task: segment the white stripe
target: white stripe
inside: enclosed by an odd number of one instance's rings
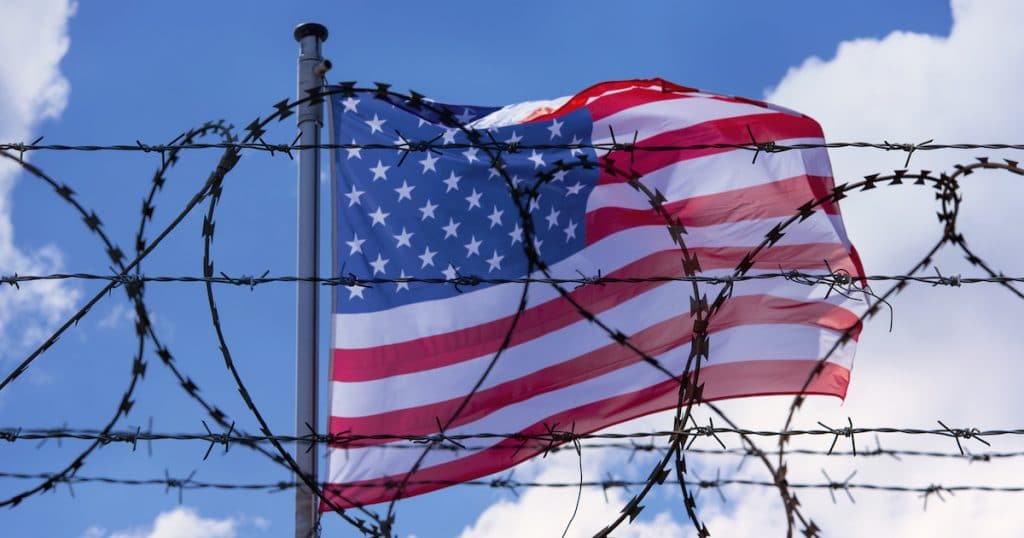
[[[641,89],[662,91],[679,96],[708,97],[713,97],[717,95],[698,91],[687,91],[667,89],[660,83],[654,83],[650,84],[640,84],[622,88],[612,89],[598,95],[591,96],[587,99],[586,106],[605,97],[617,94]]]
[[[613,143],[609,128],[614,129],[616,142],[632,142],[635,133],[639,142],[660,134],[681,129],[709,121],[752,115],[759,115],[775,112],[763,107],[737,102],[705,98],[683,98],[651,102],[629,108],[594,122],[592,134],[592,143],[596,145]]]
[[[522,290],[520,285],[500,285],[460,294],[450,298],[409,304],[378,312],[334,314],[335,346],[344,349],[360,349],[402,342],[426,336],[464,329],[511,315],[516,311]],[[599,270],[606,274],[655,252],[676,249],[663,225],[630,228],[609,236],[566,259],[551,266],[552,277],[561,278],[577,278],[579,273],[594,274]],[[760,243],[769,230],[784,219],[776,217],[766,219],[743,221],[703,227],[689,227],[686,242],[689,247],[720,246],[753,247]],[[808,243],[838,243],[834,227],[838,217],[818,211],[809,218],[788,228],[778,245],[792,245]],[[529,307],[541,304],[559,296],[558,291],[551,286],[533,285],[530,290]],[[376,330],[381,326],[389,326],[387,331]]]
[[[831,168],[827,153],[824,147],[759,155],[757,162],[751,165],[751,152],[736,150],[679,161],[644,175],[640,178],[640,182],[651,190],[657,189],[671,201],[679,200],[757,186],[805,174],[816,176],[831,177]],[[625,183],[616,183],[596,186],[587,200],[587,212],[592,211],[601,207],[614,206],[642,209],[650,208],[648,198]],[[801,138],[779,141],[783,144],[824,143],[822,138]]]
[[[484,129],[502,127],[520,123],[525,119],[535,114],[538,110],[545,109],[552,111],[556,110],[570,100],[573,96],[563,96],[556,99],[528,101],[505,106],[472,122],[467,126],[476,129]]]
[[[479,129],[507,126],[520,123],[541,109],[545,108],[554,112],[576,96],[563,96],[558,98],[527,101],[506,105],[497,110],[470,123],[468,127]],[[590,97],[585,104],[588,105],[598,99],[618,93],[630,91],[640,88],[660,89],[660,86],[651,85],[649,86],[634,86],[607,91],[599,95]]]
[[[487,366],[494,354],[490,353],[477,358],[427,371],[393,376],[370,381],[334,383],[332,413],[337,416],[358,417],[450,399],[466,393]],[[481,388],[485,389],[603,347],[609,343],[608,334],[586,322],[581,321],[507,349]],[[600,319],[610,326],[627,334],[632,334],[651,325],[680,314],[679,297],[689,297],[692,292],[689,283],[673,282],[648,291],[599,315]],[[858,316],[864,312],[868,306],[863,297],[847,297],[832,290],[827,285],[805,286],[779,280],[767,279],[735,282],[731,299],[752,295],[765,295],[802,302],[823,302],[843,308]],[[719,286],[702,285],[703,292],[712,298],[717,294]],[[757,275],[765,271],[749,271],[749,275]],[[374,400],[382,397],[387,400],[387,404]]]
[[[492,432],[513,433],[524,429],[562,411],[646,388],[666,380],[665,374],[641,362],[568,387],[536,396],[500,409],[477,421],[447,430],[452,435]],[[837,334],[809,326],[743,326],[718,333],[711,343],[710,364],[721,364],[743,360],[812,359],[824,356],[837,340]],[[376,450],[373,446],[347,449],[332,448],[328,481],[338,483],[370,479],[399,474],[410,469],[421,453],[416,450]],[[689,345],[685,345],[655,357],[671,371],[681,371],[689,353]],[[458,452],[435,450],[428,453],[421,466],[425,468],[456,460],[467,455],[465,451]],[[829,361],[849,369],[855,346],[847,345],[839,349]],[[501,439],[478,439],[473,442],[475,446],[492,446]]]
[[[465,396],[493,360],[493,351],[477,358],[430,370],[359,382],[334,382],[331,412],[333,416],[359,417],[426,405]],[[604,330],[585,320],[581,319],[565,327],[506,349],[480,388],[484,390],[516,379],[608,346],[621,350],[623,361],[634,358],[634,352],[616,345]],[[692,293],[691,284],[683,282],[673,282],[658,287],[624,302],[598,316],[609,326],[630,336],[657,323],[688,313],[680,306]],[[783,282],[775,282],[776,287],[806,294],[811,288]],[[853,309],[859,305],[834,293],[827,302],[836,306],[849,301]],[[678,325],[680,329],[689,328],[689,318]],[[714,332],[710,340],[718,342],[720,332]],[[794,324],[772,324],[780,329]],[[741,295],[735,292],[730,300],[734,300]],[[737,290],[750,292],[752,286]],[[796,299],[806,300],[806,296]]]

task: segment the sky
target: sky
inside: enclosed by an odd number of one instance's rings
[[[79,144],[162,143],[211,119],[244,126],[295,92],[295,24],[316,20],[331,31],[323,53],[334,63],[327,80],[383,81],[447,102],[496,105],[572,94],[599,81],[656,76],[706,90],[764,99],[807,113],[820,121],[829,140],[976,142],[1022,142],[1024,130],[1016,119],[1024,48],[1014,24],[1024,15],[1024,6],[1011,0],[980,0],[832,3],[648,2],[627,11],[617,2],[440,3],[436,5],[363,2],[115,2],[70,4],[65,0],[0,0],[0,140]],[[939,419],[954,427],[1019,428],[1018,299],[992,285],[953,288],[911,287],[893,302],[892,331],[886,315],[874,319],[862,334],[847,400],[811,399],[796,425],[892,425],[933,428]],[[7,535],[127,538],[286,536],[292,532],[291,493],[190,490],[179,495],[163,488],[82,484],[27,499],[15,509],[0,509],[0,524]],[[122,293],[114,292],[0,394],[0,427],[99,427],[110,418],[128,382],[135,349],[132,311]],[[286,156],[246,153],[225,184],[214,247],[217,270],[233,275],[294,273],[295,165]],[[940,501],[907,494],[854,492],[857,503],[808,490],[800,502],[827,535],[1013,536],[1024,524],[1015,495],[962,493]],[[256,288],[220,286],[215,290],[227,337],[243,377],[275,432],[294,432],[294,286],[270,283]],[[80,218],[43,183],[3,161],[0,165],[0,274],[69,271],[109,273],[109,261]],[[573,510],[576,496],[553,490],[510,492],[461,487],[400,502],[396,529],[404,537],[559,535]],[[36,152],[29,161],[71,186],[124,250],[132,246],[141,206],[160,156],[135,152]],[[151,284],[145,292],[154,326],[201,392],[249,432],[257,429],[224,369],[201,284]],[[941,233],[931,193],[894,187],[844,199],[843,218],[870,274],[903,273]],[[146,446],[107,445],[88,458],[79,475],[139,478],[194,477],[213,482],[254,483],[289,479],[280,468],[239,446],[207,452],[205,443],[165,441]],[[946,459],[793,457],[789,466],[793,482],[857,474],[855,481],[904,485],[955,484],[1023,485],[1024,468],[1015,458],[983,463]],[[52,281],[0,288],[0,370],[5,374],[101,286],[101,282]],[[1007,275],[1024,275],[1014,222],[1023,188],[1014,178],[982,172],[965,180],[961,229],[973,247]],[[205,416],[147,347],[149,368],[135,394],[136,405],[119,427],[201,433]],[[785,520],[772,490],[727,487],[723,504],[709,491],[700,497],[700,512],[715,536],[782,535]],[[142,265],[147,274],[198,275],[202,272],[202,216],[194,212]],[[166,225],[204,181],[218,158],[214,150],[184,153],[157,199],[151,231]],[[0,471],[49,472],[67,464],[85,444],[19,441],[0,445]],[[620,536],[692,536],[678,493],[665,488]],[[862,150],[831,151],[837,183],[904,166],[905,154]],[[570,536],[586,536],[605,525],[628,498],[626,491],[585,490]],[[592,449],[582,459],[587,477],[643,478],[653,457]],[[770,429],[781,427],[788,398],[757,398],[722,403],[738,424]],[[564,452],[517,467],[516,478],[573,482],[578,460]],[[764,469],[721,456],[694,459],[698,475],[765,479]],[[916,152],[911,167],[941,170],[979,155],[1022,157],[1020,153]],[[956,451],[952,440],[884,436],[883,447]],[[979,274],[951,249],[934,258],[944,274]],[[662,413],[617,428],[632,431],[668,428],[672,419]],[[354,535],[335,516],[323,518],[325,536]],[[287,121],[268,132],[268,140],[290,142],[295,128]],[[5,499],[33,482],[2,479],[0,494]],[[1001,436],[990,450],[1021,450],[1021,441]],[[824,439],[793,445],[824,450]],[[970,450],[988,449],[969,439]]]

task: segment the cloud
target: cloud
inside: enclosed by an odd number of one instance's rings
[[[95,526],[91,526],[84,531],[80,538],[103,538],[107,534],[105,529]]]
[[[67,104],[70,85],[60,72],[59,63],[69,48],[67,21],[74,14],[75,4],[66,0],[16,0],[4,3],[4,14],[0,21],[0,52],[5,60],[0,63],[0,138],[4,142],[30,139],[36,126],[43,120],[58,117]],[[59,281],[44,281],[22,285],[20,290],[7,286],[0,287],[0,338],[5,344],[0,354],[14,354],[41,341],[46,328],[53,325],[70,310],[78,296],[77,292]],[[12,207],[11,194],[19,168],[4,159],[0,164],[0,274],[44,274],[58,271],[64,266],[60,251],[52,245],[46,245],[31,251],[25,251],[17,245],[11,217]]]
[[[516,499],[504,499],[486,509],[471,526],[465,527],[459,538],[479,538],[501,536],[559,536],[572,515],[576,500],[577,489],[527,488]],[[605,492],[598,488],[583,488],[578,511],[566,537],[591,537],[611,521],[611,517],[628,501],[627,494],[620,489],[610,489]],[[526,475],[539,482],[575,482],[579,480],[579,460],[568,450],[547,459],[533,460],[517,468],[516,476],[520,481]],[[684,536],[684,527],[672,519],[670,514],[663,512],[620,528],[614,536],[630,538],[675,538]],[[586,480],[601,476],[600,470],[625,463],[625,458],[607,451],[596,451],[583,453],[583,475]]]
[[[115,329],[127,323],[135,320],[134,312],[122,303],[115,303],[110,309],[108,313],[97,322],[98,327],[106,329]]]
[[[1024,87],[1024,45],[1016,25],[1024,18],[1024,3],[1011,0],[954,0],[953,25],[947,37],[896,31],[880,39],[858,39],[840,43],[832,59],[810,58],[790,71],[765,97],[769,101],[804,112],[821,122],[830,141],[969,142],[1020,142],[1024,135],[1018,116],[1020,88]],[[894,300],[894,332],[890,333],[884,316],[869,324],[862,335],[847,401],[812,397],[803,407],[794,426],[818,428],[817,420],[839,427],[851,416],[855,426],[910,426],[935,429],[938,418],[954,427],[1019,427],[1022,399],[1016,386],[1024,371],[1013,350],[1020,350],[1018,315],[1024,305],[999,287],[982,285],[950,289],[912,286]],[[926,512],[921,495],[855,491],[856,504],[850,504],[840,491],[835,505],[826,491],[799,491],[802,509],[831,536],[1014,536],[1024,525],[1017,496],[960,492],[942,502],[932,495]],[[861,252],[869,274],[904,273],[941,235],[932,192],[912,187],[885,188],[844,199],[843,212],[851,238]],[[1014,458],[979,464],[957,459],[791,456],[788,465],[790,482],[822,482],[822,469],[838,480],[857,470],[854,482],[917,486],[961,484],[1020,485],[1024,470]],[[1019,201],[1024,195],[1020,178],[1001,179],[997,174],[978,173],[964,180],[964,207],[959,225],[970,243],[1007,274],[1024,274],[1019,234]],[[527,490],[517,499],[506,499],[486,509],[462,536],[551,535],[568,516],[574,496],[558,490]],[[700,512],[713,536],[784,536],[785,522],[778,495],[773,489],[724,488],[730,503],[721,506],[710,492],[701,496]],[[907,154],[872,150],[836,150],[831,153],[837,183],[903,167]],[[741,425],[762,429],[781,429],[791,398],[771,397],[721,402],[728,415]],[[607,508],[600,490],[585,492],[575,531],[582,536],[607,523],[626,498],[610,491]],[[623,533],[693,536],[676,494],[671,513],[645,514]],[[990,151],[915,152],[910,168],[941,171]],[[588,477],[647,471],[647,464],[625,464],[624,457],[583,453]],[[957,452],[954,441],[932,437],[880,436],[884,448]],[[763,467],[751,460],[735,473],[736,462],[718,457],[695,458],[703,475],[721,464],[723,477],[768,479]],[[955,250],[934,259],[947,274],[979,274]],[[540,479],[576,480],[575,460],[559,460],[540,470]],[[968,450],[1022,450],[1021,442],[1001,436],[990,449],[973,440],[960,440]],[[791,447],[827,450],[832,438],[796,438]],[[672,422],[664,414],[643,419],[661,430]],[[874,447],[875,439],[865,435],[855,439],[861,451]],[[741,447],[737,438],[724,436],[729,447]],[[849,450],[849,439],[840,439],[837,449]],[[645,430],[632,422],[617,429]],[[762,441],[761,448],[774,449],[774,440]],[[707,411],[700,411],[700,422],[707,424]]]
[[[947,37],[897,31],[881,39],[857,39],[839,44],[835,57],[827,61],[813,57],[791,70],[765,98],[782,105],[793,107],[819,120],[831,141],[852,140],[918,142],[934,138],[936,142],[985,142],[1019,140],[1024,131],[1016,118],[1024,71],[1014,68],[1024,56],[1024,40],[1018,39],[1014,22],[1024,15],[1024,4],[1010,0],[957,0],[952,3],[954,23]],[[889,189],[881,195],[856,196],[844,201],[844,217],[868,264],[876,270],[904,270],[920,253],[925,239],[936,238],[942,229],[934,216],[934,197],[911,189]],[[989,214],[992,210],[1003,211],[1009,207],[1007,189],[1016,186],[974,177],[965,185],[965,229],[979,229],[978,238],[989,245],[998,215]],[[905,153],[870,150],[836,150],[831,152],[836,178],[849,181],[873,172],[904,167]],[[944,170],[956,162],[997,153],[983,150],[959,151],[915,152],[910,168]],[[1020,261],[1016,253],[1001,258],[1007,262]],[[1000,254],[994,247],[989,250],[994,256]]]
[[[973,142],[1018,141],[1024,137],[1024,129],[1015,117],[1024,73],[1012,67],[1024,63],[1024,46],[1014,22],[1024,17],[1024,4],[1010,0],[957,0],[952,3],[954,22],[948,37],[896,31],[881,39],[858,39],[841,43],[832,59],[811,58],[789,72],[765,99],[803,112],[819,120],[830,140]],[[840,427],[851,416],[856,426],[912,426],[934,429],[939,418],[953,427],[1018,427],[1021,399],[1015,383],[1024,373],[1024,367],[1005,359],[1020,347],[1018,329],[1009,321],[1024,305],[1001,288],[993,286],[944,289],[913,286],[894,300],[894,331],[888,332],[888,318],[875,319],[862,334],[848,398],[843,404],[815,398],[803,407],[797,427],[815,427],[817,420]],[[960,493],[944,502],[930,496],[926,513],[922,496],[853,491],[857,504],[850,505],[840,492],[835,506],[827,492],[801,492],[803,509],[831,536],[850,537],[883,533],[898,536],[1012,536],[1024,525],[1014,508],[1020,502],[1011,495]],[[933,192],[912,187],[887,187],[843,200],[844,220],[870,274],[904,273],[942,234]],[[857,470],[855,482],[916,486],[963,484],[1018,485],[1022,465],[1013,459],[981,464],[958,460],[867,458],[792,458],[789,465],[791,482],[822,482],[821,468],[838,480]],[[972,246],[1008,274],[1024,274],[1024,262],[1017,235],[1018,201],[1024,193],[1018,177],[1006,179],[994,173],[978,173],[962,180],[964,202],[959,227]],[[831,153],[837,183],[903,167],[907,154],[872,150],[836,150]],[[745,521],[774,513],[774,526],[783,523],[778,498],[770,492],[745,492],[732,506],[733,517],[714,517],[708,527],[719,535],[745,535]],[[773,428],[781,427],[788,398],[761,398],[724,403],[723,407],[738,423]],[[981,155],[999,156],[995,151],[915,152],[909,168],[943,171]],[[956,444],[935,437],[881,436],[884,447],[957,452]],[[948,274],[982,275],[950,247],[932,262]],[[1019,441],[1002,438],[990,449],[975,441],[962,441],[968,450],[1019,450]],[[795,439],[793,447],[827,449],[831,439]],[[863,435],[857,441],[861,450],[875,440]],[[748,477],[764,471],[750,466]],[[1023,154],[1003,153],[1020,161]]]
[[[172,510],[160,513],[151,525],[145,527],[119,531],[108,534],[104,528],[94,526],[87,529],[82,538],[236,538],[242,527],[251,526],[259,530],[267,530],[271,523],[263,517],[246,518],[242,517],[214,518],[205,518],[199,515],[195,508],[180,506]]]

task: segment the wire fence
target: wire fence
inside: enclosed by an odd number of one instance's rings
[[[181,503],[184,491],[209,489],[278,492],[300,487],[301,483],[286,480],[262,483],[227,483],[211,482],[197,479],[195,471],[184,477],[173,477],[166,471],[164,477],[146,478],[122,478],[95,476],[76,476],[58,478],[58,482],[67,486],[69,493],[74,496],[73,486],[79,484],[101,484],[123,486],[161,486],[168,492],[175,491]],[[789,483],[788,487],[797,490],[828,490],[835,503],[835,491],[842,491],[851,502],[855,502],[852,493],[853,489],[874,492],[913,493],[925,499],[923,508],[927,509],[927,499],[933,495],[943,500],[942,493],[953,494],[960,492],[1001,493],[1024,493],[1024,486],[946,485],[909,486],[851,482],[852,476],[842,481],[833,480],[825,474],[826,481],[817,483]],[[438,480],[416,480],[409,483],[430,485],[480,487],[507,490],[517,496],[522,489],[531,488],[575,489],[579,488],[626,489],[645,485],[644,481],[622,480],[609,477],[601,480],[585,480],[578,482],[553,482],[521,481],[514,479],[511,474],[504,477],[485,480],[452,481]],[[717,477],[712,480],[698,479],[689,483],[692,488],[717,490],[724,502],[725,498],[720,489],[724,486],[747,486],[771,488],[777,487],[775,482],[743,479],[725,479]],[[47,480],[55,477],[46,473],[0,472],[0,478],[28,480]],[[665,480],[665,484],[682,485],[672,480]],[[374,485],[357,485],[353,487],[378,487]]]
[[[832,426],[821,423],[819,430],[790,427],[812,383],[822,373],[827,359],[909,284],[950,287],[983,284],[997,285],[1022,299],[1023,276],[1006,276],[975,254],[957,226],[962,200],[960,182],[973,171],[990,170],[1024,176],[1018,161],[981,158],[959,164],[944,172],[896,170],[841,184],[791,210],[729,271],[703,271],[697,250],[687,245],[687,230],[667,206],[666,197],[630,168],[634,154],[712,149],[750,151],[753,163],[763,155],[815,148],[857,148],[906,153],[908,167],[914,152],[945,150],[1023,150],[1024,144],[971,144],[856,142],[788,145],[751,136],[749,142],[733,144],[647,145],[634,133],[621,143],[611,129],[611,143],[525,144],[502,142],[462,121],[453,110],[425,99],[420,93],[395,93],[387,83],[364,87],[343,83],[274,104],[272,112],[239,130],[223,122],[209,122],[164,144],[67,145],[19,142],[0,144],[0,154],[52,189],[98,240],[112,267],[109,274],[86,273],[18,274],[0,267],[0,286],[15,292],[31,282],[54,280],[97,281],[101,287],[0,381],[0,393],[21,377],[54,343],[115,289],[123,289],[134,308],[136,342],[127,384],[108,420],[98,429],[0,427],[0,440],[13,443],[71,440],[85,445],[67,465],[53,472],[1,471],[0,478],[35,483],[0,502],[0,506],[16,506],[41,492],[88,483],[125,486],[158,486],[178,493],[195,489],[278,491],[306,486],[356,531],[369,536],[394,536],[397,501],[416,484],[481,486],[517,492],[526,488],[622,488],[630,493],[629,501],[598,535],[605,536],[639,516],[645,499],[658,485],[675,485],[683,499],[683,507],[698,536],[709,535],[698,506],[699,491],[727,486],[772,488],[782,500],[789,535],[818,536],[821,531],[796,500],[794,490],[808,489],[841,492],[853,502],[852,490],[912,493],[928,499],[963,491],[1011,494],[1024,491],[1024,486],[875,484],[827,479],[821,483],[788,481],[789,456],[872,456],[937,458],[984,462],[1022,457],[1024,452],[990,451],[992,438],[1024,436],[1024,428],[984,430],[941,423],[932,428]],[[552,287],[584,319],[679,387],[673,427],[657,432],[583,433],[553,424],[543,434],[504,433],[454,434],[450,428],[484,381],[490,366],[451,417],[437,421],[436,433],[322,434],[312,428],[306,436],[275,434],[241,376],[222,326],[214,284],[256,288],[265,284],[307,282],[351,288],[416,283],[468,290],[480,285],[535,284]],[[319,103],[333,95],[372,98],[434,113],[442,124],[466,135],[467,143],[410,140],[399,134],[394,144],[317,144],[320,149],[393,150],[408,156],[474,148],[507,185],[519,215],[528,278],[490,278],[485,275],[459,274],[444,278],[383,278],[344,272],[321,279],[270,275],[269,271],[233,276],[215,270],[214,251],[216,212],[225,191],[225,181],[246,151],[292,158],[293,152],[315,146],[264,141],[269,126],[293,115],[298,105]],[[791,403],[784,428],[768,430],[737,427],[718,407],[702,398],[701,365],[709,362],[710,325],[730,299],[736,283],[778,279],[865,301],[866,309],[856,322],[842,328],[836,345],[821,359]],[[599,272],[572,278],[556,278],[534,244],[535,231],[528,204],[558,172],[597,168],[624,181],[647,202],[679,249],[680,273],[624,278]],[[943,232],[904,275],[855,275],[843,270],[812,271],[755,267],[755,261],[778,243],[787,230],[824,208],[860,191],[913,185],[935,193]],[[260,432],[243,432],[184,369],[155,328],[145,298],[146,283],[204,284],[211,321],[226,368]],[[39,152],[138,152],[158,154],[161,160],[141,207],[133,249],[125,251],[113,242],[97,212],[87,209],[70,186],[54,178],[24,157]],[[693,349],[682,371],[671,369],[572,297],[570,290],[582,287],[666,282],[688,283]],[[192,474],[183,477],[129,478],[78,475],[78,471],[96,450],[109,444],[148,445],[155,441],[205,443],[204,460],[216,449],[239,446],[257,453],[293,475],[294,480],[249,484],[200,481]],[[511,439],[542,453],[573,450],[580,459],[580,480],[572,482],[520,481],[507,477],[464,482],[424,481],[416,477],[429,451],[470,451],[485,439]],[[368,485],[394,493],[383,513],[344,498],[345,490],[362,485],[322,485],[317,477],[301,473],[291,451],[318,444],[334,447],[382,446],[387,449],[418,450],[421,454],[402,480]],[[158,433],[117,429],[135,405],[135,389],[148,368],[152,356],[211,420],[200,433]],[[222,155],[212,172],[165,227],[154,233],[149,229],[158,196],[185,150],[216,150]],[[146,275],[141,265],[180,225],[204,203],[202,275]],[[657,454],[646,480],[583,480],[583,447]],[[503,154],[552,149],[593,151],[603,156],[555,162],[539,172],[537,181],[524,189],[502,167]],[[702,479],[686,468],[688,454],[736,456],[761,462],[771,480],[728,478]],[[959,249],[979,274],[967,276],[939,271],[932,260],[944,246]],[[888,435],[926,437],[948,445],[948,450],[882,449],[878,437]],[[789,447],[795,437],[823,437],[828,450]],[[693,411],[700,403],[726,424],[697,425]],[[510,345],[514,323],[489,363],[493,366]],[[728,448],[719,436],[736,435],[743,446]],[[874,447],[856,444],[864,435],[875,435]],[[774,440],[774,449],[760,449],[757,439]],[[718,286],[710,300],[699,284]],[[699,439],[711,440],[713,448],[692,446]],[[525,290],[515,316],[527,310]],[[872,284],[890,285],[886,290],[874,290]]]

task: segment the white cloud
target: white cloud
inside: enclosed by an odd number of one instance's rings
[[[240,535],[240,528],[251,526],[259,530],[267,530],[271,523],[266,519],[258,516],[251,518],[237,517],[219,518],[205,518],[199,515],[195,508],[180,506],[172,510],[160,513],[151,524],[145,527],[119,531],[108,534],[104,528],[94,526],[87,529],[82,538],[234,538]]]
[[[103,538],[107,534],[105,529],[95,526],[91,526],[84,531],[80,538]]]
[[[70,0],[17,0],[5,2],[0,23],[0,54],[4,59],[0,64],[0,138],[3,142],[29,140],[40,120],[58,117],[68,103],[69,83],[60,72],[59,62],[68,49],[67,24],[76,7]],[[24,285],[18,290],[6,285],[0,288],[0,338],[5,344],[0,354],[15,354],[26,347],[40,343],[45,326],[51,326],[69,311],[77,298],[77,293],[59,281],[44,281]],[[51,244],[29,252],[22,250],[16,243],[11,217],[12,207],[10,197],[19,168],[5,159],[0,162],[0,274],[43,274],[59,271],[62,267],[61,253]]]
[[[1024,17],[1024,4],[1013,1],[954,0],[954,23],[948,37],[896,32],[881,39],[860,39],[841,43],[833,59],[812,58],[790,71],[766,99],[807,113],[821,123],[829,140],[972,142],[1020,141],[1024,131],[1015,115],[1024,72],[1010,67],[1024,64],[1024,44],[1014,23]],[[1020,348],[1018,330],[1007,318],[1024,306],[1000,287],[944,288],[912,287],[893,301],[895,328],[890,335],[886,317],[871,322],[861,338],[849,394],[844,404],[817,398],[803,408],[798,426],[815,427],[818,420],[840,427],[849,415],[858,426],[895,426],[938,427],[938,418],[953,427],[1017,427],[1021,400],[1015,385],[1024,368],[1005,359]],[[801,492],[803,509],[833,537],[860,536],[883,533],[900,536],[1012,536],[1024,522],[1014,509],[1020,500],[1011,495],[961,493],[943,503],[932,496],[926,513],[920,496],[854,491],[855,506],[840,493],[836,506],[826,492]],[[869,273],[903,273],[941,236],[933,192],[912,187],[887,187],[843,200],[844,219]],[[789,467],[791,481],[821,482],[821,467],[840,480],[856,469],[855,482],[917,486],[963,484],[1018,485],[1024,467],[1014,459],[977,465],[960,460],[865,458],[792,458]],[[964,207],[959,227],[974,248],[1008,274],[1024,274],[1024,259],[1016,245],[1017,201],[1024,192],[1017,177],[1005,179],[994,173],[978,173],[963,180]],[[831,153],[837,182],[856,180],[869,173],[904,167],[905,153],[868,150],[836,150]],[[733,507],[738,517],[716,517],[708,526],[721,535],[744,535],[743,522],[774,513],[774,526],[783,524],[777,496],[768,491],[761,494],[746,492]],[[788,398],[762,398],[723,404],[741,424],[780,428]],[[915,152],[909,168],[942,171],[992,151]],[[882,436],[885,448],[957,451],[951,439]],[[953,247],[933,261],[946,272],[979,275]],[[796,439],[793,446],[826,450],[831,439]],[[1019,440],[996,438],[993,450],[1020,450]],[[975,441],[961,441],[976,452],[988,449]],[[864,435],[856,441],[862,449],[874,440]]]
[[[122,303],[115,303],[110,309],[108,313],[97,322],[98,327],[106,329],[115,329],[121,326],[125,323],[134,321],[135,317],[134,312]]]
[[[881,39],[859,39],[841,43],[833,59],[811,58],[789,72],[766,99],[795,108],[820,121],[830,141],[851,140],[918,142],[933,138],[937,142],[985,142],[1021,140],[1024,129],[1016,118],[1024,73],[1016,67],[1024,57],[1024,40],[1019,39],[1014,22],[1024,15],[1024,4],[1011,0],[960,0],[953,2],[954,23],[949,36],[943,37],[897,31]],[[874,195],[855,196],[843,201],[846,221],[873,271],[902,271],[919,256],[926,240],[936,238],[942,229],[934,216],[935,202],[930,193],[910,188],[898,188]],[[1000,257],[999,237],[990,233],[999,229],[995,221],[1011,208],[1018,181],[1002,182],[982,178],[980,173],[966,180],[963,227],[970,240],[979,240],[987,252],[1004,262],[1020,261],[1016,253]],[[903,167],[905,153],[870,150],[835,150],[831,153],[837,179],[852,180],[873,172]],[[997,154],[987,150],[915,152],[910,168],[943,170],[959,160],[970,160],[976,156]]]
[[[571,517],[576,501],[576,488],[527,488],[515,499],[504,499],[486,509],[472,525],[463,530],[460,538],[478,538],[502,536],[559,536]],[[628,500],[628,494],[620,489],[609,489],[606,493],[598,488],[587,487],[582,490],[578,511],[566,536],[575,538],[592,536],[611,521],[612,517]],[[548,459],[535,459],[517,468],[516,477],[520,480],[527,475],[539,482],[575,482],[579,480],[579,461],[570,449]],[[631,538],[675,538],[684,536],[684,527],[673,520],[669,513],[659,513],[636,521],[631,525],[620,527],[615,536]],[[624,462],[625,458],[607,451],[588,451],[583,454],[583,475],[586,480],[601,476],[601,470]]]
[[[765,99],[804,112],[821,122],[829,140],[972,142],[1021,142],[1024,129],[1018,118],[1020,88],[1024,87],[1024,44],[1016,24],[1024,18],[1024,3],[1012,0],[954,0],[954,24],[948,37],[897,31],[881,39],[861,39],[840,43],[834,59],[811,58],[789,72]],[[932,429],[939,418],[953,427],[1019,427],[1021,399],[1017,385],[1024,372],[1019,360],[1019,314],[1024,305],[998,287],[933,288],[912,286],[894,301],[895,327],[889,334],[887,318],[877,318],[862,335],[847,401],[812,397],[798,416],[797,427],[818,427],[817,421],[841,427],[849,415],[857,426],[912,426]],[[840,491],[835,506],[826,491],[799,491],[803,511],[822,527],[826,536],[1015,536],[1024,525],[1017,496],[963,492],[940,501],[932,496],[926,513],[919,495],[852,491],[857,503],[851,505]],[[886,188],[843,200],[844,219],[870,274],[903,273],[941,235],[932,192],[908,187]],[[821,468],[838,480],[857,470],[854,482],[917,486],[963,484],[1021,485],[1024,468],[1016,459],[979,463],[956,460],[792,456],[788,461],[791,482],[822,482]],[[978,173],[964,180],[964,207],[959,226],[972,245],[1008,274],[1024,275],[1024,260],[1020,247],[1019,201],[1024,195],[1021,178]],[[561,530],[575,496],[559,490],[528,490],[517,500],[504,500],[488,508],[462,536],[550,535]],[[701,496],[700,512],[713,536],[783,536],[786,521],[775,489],[725,488],[729,503],[720,507],[709,492]],[[903,167],[906,154],[868,150],[834,150],[832,157],[837,182],[856,180],[866,174]],[[721,402],[728,415],[741,425],[767,429],[782,428],[790,398],[775,397]],[[586,492],[575,530],[582,536],[607,523],[626,497],[619,496],[606,508],[600,490]],[[638,522],[622,532],[694,535],[677,500],[672,514],[643,514]],[[995,151],[915,152],[910,168],[942,171],[957,163]],[[623,457],[584,453],[589,477],[645,471],[648,465],[624,465]],[[954,441],[931,437],[881,436],[885,448],[957,451]],[[576,480],[575,459],[541,467],[540,479]],[[955,251],[939,256],[935,262],[948,273],[978,274]],[[1024,449],[1020,440],[999,437],[990,450],[973,440],[961,441],[973,451]],[[660,430],[672,422],[664,414],[619,427],[641,432],[652,424]],[[793,438],[794,448],[827,449],[832,438]],[[707,467],[722,464],[723,478],[733,472],[735,460],[709,457],[698,460]],[[764,468],[749,460],[737,476],[766,480]],[[875,444],[872,436],[859,436],[856,444],[861,451]],[[849,450],[849,440],[840,438],[838,448]],[[725,436],[730,447],[740,446],[738,439]],[[762,448],[775,448],[771,440],[762,442]]]

